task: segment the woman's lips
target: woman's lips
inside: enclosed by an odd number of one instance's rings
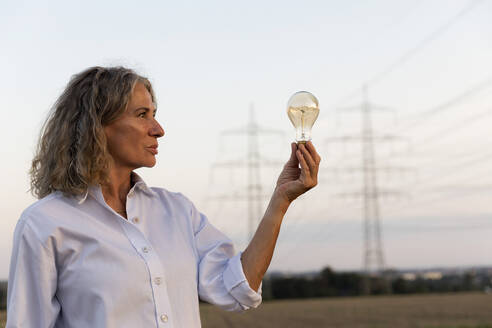
[[[149,151],[150,152],[154,155],[157,155],[158,153],[157,146],[150,146],[152,147],[147,147],[147,148]]]

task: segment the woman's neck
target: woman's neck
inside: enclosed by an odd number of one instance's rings
[[[109,181],[107,184],[101,185],[101,190],[105,200],[108,205],[114,210],[122,216],[126,217],[126,201],[127,195],[131,188],[133,184],[131,180],[131,175],[132,171],[128,169],[122,169],[112,168],[109,173]]]

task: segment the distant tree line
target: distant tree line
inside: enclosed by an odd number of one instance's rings
[[[5,281],[0,281],[0,310],[2,310],[6,309],[7,293],[7,282]]]
[[[334,272],[329,266],[317,274],[309,276],[305,275],[290,276],[280,275],[271,275],[263,284],[263,296],[264,300],[273,299],[308,298],[346,296],[372,295],[391,294],[438,293],[467,291],[490,290],[491,280],[490,274],[470,272],[462,274],[448,274],[439,279],[427,279],[416,276],[414,280],[405,279],[395,272],[388,272],[382,277],[367,277],[357,272]]]

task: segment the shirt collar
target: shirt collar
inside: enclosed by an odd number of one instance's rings
[[[132,189],[136,189],[137,188],[141,190],[145,193],[150,196],[155,197],[157,196],[157,193],[150,188],[145,182],[137,173],[133,172],[131,174],[131,178],[134,183],[134,185]]]
[[[131,174],[131,179],[133,182],[133,187],[130,189],[129,194],[134,192],[135,189],[139,189],[149,196],[156,197],[157,193],[150,188],[140,176],[137,173],[133,172]],[[97,199],[100,192],[100,185],[90,185],[84,193],[76,197],[79,205],[80,204],[84,203],[89,194]]]

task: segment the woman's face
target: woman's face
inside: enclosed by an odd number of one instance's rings
[[[110,124],[104,127],[107,140],[108,149],[114,160],[115,166],[121,168],[127,168],[131,170],[141,167],[150,167],[155,166],[158,143],[158,139],[164,135],[164,131],[155,118],[156,109],[152,101],[151,95],[142,83],[137,83],[132,93],[130,101],[127,109],[120,117]]]

